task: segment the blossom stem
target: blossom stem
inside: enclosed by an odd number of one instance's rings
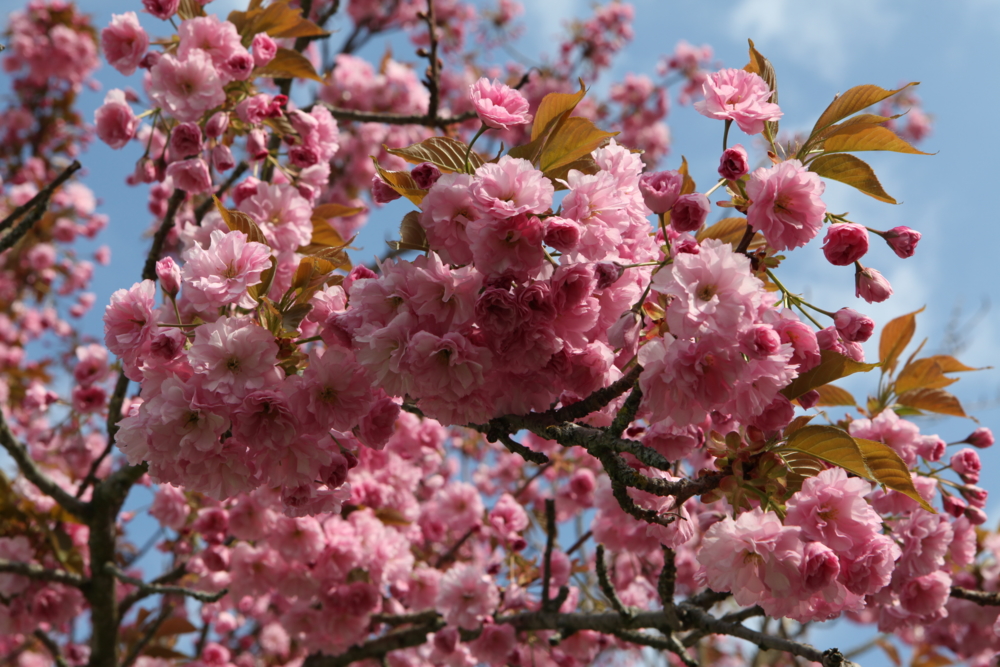
[[[705,193],[706,198],[710,195],[722,185],[727,182],[727,179],[721,178],[714,186]]]
[[[464,166],[467,173],[474,173],[469,162],[473,146],[478,139],[489,127],[483,122],[482,125],[468,145],[464,161]]]
[[[728,136],[730,128],[732,124],[732,119],[725,120],[723,142],[723,151],[724,153],[727,149]]]

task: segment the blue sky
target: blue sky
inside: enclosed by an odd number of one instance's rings
[[[773,62],[779,79],[784,129],[808,129],[836,93],[866,82],[890,88],[907,81],[922,81],[917,91],[934,120],[934,132],[920,147],[937,155],[869,154],[865,156],[900,206],[885,205],[837,183],[828,184],[825,199],[831,212],[850,211],[852,220],[881,230],[904,224],[924,233],[916,257],[901,261],[876,239],[866,262],[882,271],[897,292],[889,301],[872,307],[854,298],[852,269],[828,265],[816,241],[792,255],[779,274],[784,283],[830,311],[847,305],[874,316],[879,323],[926,305],[918,321],[918,336],[929,336],[928,350],[935,350],[954,311],[960,308],[966,321],[986,300],[994,306],[967,335],[969,346],[959,357],[970,365],[1000,367],[1000,301],[996,294],[1000,238],[991,193],[997,174],[997,132],[993,111],[1000,107],[1000,88],[994,85],[1000,53],[1000,1],[970,0],[954,2],[858,0],[818,3],[795,0],[755,0],[683,2],[672,0],[634,0],[636,39],[597,87],[605,87],[628,71],[652,73],[659,58],[681,40],[714,46],[716,58],[727,66],[741,67],[746,61],[747,37]],[[101,335],[100,316],[111,292],[137,280],[147,243],[140,237],[150,222],[144,189],[126,187],[123,181],[141,150],[135,145],[116,152],[97,142],[81,161],[112,225],[97,241],[113,247],[112,266],[98,267],[94,287],[99,299],[85,326],[92,334]],[[674,144],[663,166],[675,168],[684,154],[703,190],[714,178],[722,124],[702,117],[690,109],[674,105],[669,120]],[[526,1],[526,32],[517,48],[532,55],[553,42],[562,21],[588,15],[591,2],[584,0]],[[1000,378],[994,370],[969,375],[952,388],[985,426],[1000,427]],[[377,211],[363,240],[366,257],[382,251],[380,239],[392,233],[405,209],[401,203]],[[81,103],[89,119],[108,87],[140,86],[138,76],[127,80],[106,65],[96,75],[106,88],[82,95]],[[140,2],[85,0],[77,4],[95,14],[98,28],[107,24],[112,11],[140,10]],[[921,429],[958,441],[976,425],[966,420],[921,421]],[[852,627],[813,637],[816,644],[848,648],[864,639]],[[874,384],[875,378],[860,377],[842,384],[861,397]],[[223,15],[243,3],[220,0],[207,7]],[[983,452],[987,471],[1000,467],[1000,450]],[[143,23],[155,34],[165,34],[163,23],[141,14]],[[398,60],[415,60],[406,45],[399,42],[393,50]],[[1000,495],[1000,484],[987,473],[982,484]],[[381,56],[383,44],[369,46],[368,55]],[[729,143],[748,140],[734,128]],[[871,654],[865,664],[879,665],[883,656]],[[877,336],[868,346],[869,357],[876,356]],[[1000,503],[993,502],[991,515],[994,522]]]

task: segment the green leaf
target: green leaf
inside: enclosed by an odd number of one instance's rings
[[[254,70],[254,76],[276,79],[291,79],[296,78],[309,79],[320,83],[324,83],[323,79],[317,74],[312,64],[307,58],[297,51],[279,46],[276,56],[265,66]]]
[[[916,328],[915,316],[925,309],[921,309],[894,319],[885,325],[880,337],[879,348],[879,357],[883,372],[891,374],[894,370],[899,356],[911,341]]]
[[[781,454],[787,450],[803,452],[846,470],[871,481],[875,481],[874,475],[868,466],[857,442],[846,432],[833,426],[809,425],[794,432],[777,452]]]
[[[791,401],[807,392],[825,385],[838,379],[860,372],[868,372],[879,365],[858,362],[838,353],[828,350],[821,350],[821,363],[816,367],[800,375],[780,392]]]
[[[582,78],[580,84],[580,90],[576,93],[550,93],[543,98],[534,116],[531,138],[532,142],[546,134],[553,122],[557,123],[569,115],[586,94],[586,90]]]
[[[912,82],[898,89],[888,91],[877,86],[869,84],[853,87],[841,95],[837,96],[834,100],[821,115],[813,129],[810,138],[814,137],[819,132],[840,120],[891,96],[910,86],[916,85],[920,82]]]
[[[590,119],[579,117],[569,117],[550,136],[541,153],[539,166],[541,171],[547,173],[583,157],[589,154],[610,138],[616,136],[619,132],[608,132],[598,129]]]
[[[811,162],[808,169],[821,176],[845,183],[874,198],[887,203],[896,204],[896,200],[885,192],[871,167],[867,163],[852,155],[844,154],[822,155]]]
[[[961,417],[968,417],[961,405],[957,397],[941,389],[924,388],[908,391],[898,396],[896,402],[902,405],[924,411]]]
[[[837,386],[831,384],[827,384],[817,388],[820,398],[816,405],[820,407],[839,406],[856,406],[856,400],[849,392]]]
[[[822,149],[825,153],[831,153],[865,151],[889,151],[912,154],[931,155],[917,149],[900,137],[894,132],[879,124],[860,123],[844,124],[823,140]]]
[[[468,149],[467,144],[452,138],[436,136],[403,148],[393,148],[383,145],[387,152],[402,158],[412,164],[419,164],[425,162],[431,162],[445,172],[452,172],[465,173],[465,156]],[[484,162],[482,157],[473,150],[469,156],[469,163],[473,170],[478,169]]]
[[[919,503],[923,508],[932,513],[936,513],[935,509],[918,493],[913,483],[911,474],[906,465],[896,452],[887,444],[862,438],[854,438],[864,457],[868,467],[874,475],[877,481],[886,487],[901,492]]]

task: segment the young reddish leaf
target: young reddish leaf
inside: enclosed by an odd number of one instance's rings
[[[868,467],[859,445],[848,433],[836,427],[817,425],[809,425],[798,430],[790,436],[784,445],[779,449],[778,453],[788,450],[804,452],[830,463],[871,481],[875,481],[873,473]]]
[[[824,153],[830,153],[864,151],[889,151],[912,154],[931,155],[917,149],[889,129],[881,125],[864,123],[844,124],[823,140],[822,147]]]
[[[819,401],[815,404],[820,407],[839,406],[855,406],[857,403],[855,398],[847,391],[835,385],[827,384],[816,389],[820,395]]]
[[[445,172],[465,173],[465,156],[468,149],[467,144],[449,137],[431,137],[423,141],[403,148],[391,148],[383,146],[388,153],[402,158],[412,164],[419,164],[425,162],[431,162]],[[474,170],[479,168],[484,162],[482,157],[473,150],[469,156],[469,164]]]
[[[902,667],[902,662],[898,650],[891,642],[884,638],[880,638],[874,641],[886,654],[895,667]]]
[[[187,20],[193,18],[206,16],[206,13],[202,4],[199,0],[180,0],[180,1],[177,11],[178,16],[183,20]]]
[[[313,218],[321,218],[325,220],[332,218],[345,217],[349,217],[365,211],[365,207],[355,207],[334,203],[329,203],[316,206],[313,210]]]
[[[350,260],[346,252],[341,248],[326,248],[311,253],[307,256],[329,264],[333,267],[328,269],[321,262],[318,266],[322,269],[323,273],[328,273],[336,269],[341,269],[349,272],[352,267]]]
[[[772,95],[769,101],[778,105],[778,88],[777,84],[776,73],[771,62],[757,51],[752,40],[748,40],[749,44],[749,52],[750,62],[744,68],[745,71],[758,74],[768,85],[772,91]],[[773,139],[777,137],[779,121],[765,121],[766,131],[766,136],[769,136]]]
[[[924,411],[961,417],[968,417],[961,405],[957,397],[941,389],[934,389],[926,388],[908,391],[898,396],[896,400],[899,404]]]
[[[896,452],[887,444],[862,438],[854,438],[864,457],[868,467],[874,475],[877,481],[886,487],[903,493],[919,503],[926,510],[932,513],[936,513],[935,509],[918,493],[913,483],[911,474],[906,465]]]
[[[276,79],[288,79],[297,78],[308,79],[323,83],[325,82],[316,72],[310,61],[300,53],[295,50],[279,47],[276,56],[265,66],[254,70],[254,76]]]
[[[819,132],[840,120],[887,98],[910,86],[917,85],[919,82],[912,82],[896,90],[886,90],[870,84],[853,87],[835,99],[821,115],[814,127],[810,138],[814,137]]]
[[[891,374],[894,370],[899,356],[911,340],[916,328],[915,316],[925,309],[921,309],[894,319],[885,325],[881,334],[879,345],[879,357],[883,372]]]
[[[398,193],[408,199],[416,205],[420,204],[427,191],[419,188],[408,171],[389,171],[382,168],[375,157],[372,157],[375,167],[377,173],[381,179]]]
[[[213,198],[216,208],[231,231],[239,231],[244,233],[247,237],[248,241],[256,242],[268,246],[265,236],[253,218],[247,214],[239,211],[226,209],[217,198],[213,196]]]
[[[248,287],[248,294],[259,303],[268,293],[273,282],[275,275],[277,263],[273,255],[270,259],[270,267],[261,273],[261,281]]]
[[[696,235],[696,239],[700,242],[706,239],[717,239],[731,243],[734,239],[737,244],[745,232],[747,221],[745,217],[732,217],[730,218],[725,218],[712,225],[699,230]]]
[[[551,172],[559,167],[570,163],[587,155],[600,146],[609,138],[616,136],[619,132],[608,132],[598,129],[590,119],[579,117],[569,117],[549,137],[541,154],[539,168],[544,172]]]
[[[543,136],[524,145],[512,147],[507,154],[515,158],[525,159],[537,166],[537,162],[540,154],[545,144],[547,137]]]
[[[419,223],[420,213],[416,211],[411,211],[404,216],[400,226],[400,240],[397,242],[389,242],[390,246],[397,250],[412,250],[425,251],[429,249],[425,231]]]
[[[943,388],[958,381],[958,378],[950,378],[944,375],[944,370],[938,362],[931,358],[922,358],[908,364],[901,370],[896,380],[894,388],[897,393],[901,394],[913,389],[930,388]]]
[[[309,245],[316,248],[327,247],[343,247],[346,243],[338,232],[324,218],[315,216],[312,218],[313,230],[311,240]]]
[[[834,155],[823,155],[810,162],[809,169],[818,175],[845,183],[874,198],[887,203],[896,204],[896,200],[886,193],[871,167],[865,162],[850,154],[838,154]]]
[[[688,164],[686,160],[686,157],[682,156],[682,162],[678,171],[682,176],[682,186],[680,192],[681,195],[694,193],[696,189],[695,181],[690,177]]]
[[[861,363],[835,352],[827,350],[821,350],[821,363],[816,367],[800,375],[780,392],[791,401],[805,393],[839,379],[860,372],[867,372],[878,366],[878,364]]]
[[[544,135],[554,120],[557,124],[560,119],[567,117],[587,93],[582,79],[580,79],[580,90],[576,93],[571,94],[565,93],[550,93],[543,98],[534,116],[531,137],[532,142]]]
[[[545,173],[545,176],[551,180],[553,185],[556,190],[568,189],[566,185],[560,181],[565,180],[570,170],[576,170],[586,174],[595,174],[600,170],[591,153],[581,158]]]
[[[922,644],[919,649],[915,651],[910,663],[910,667],[946,667],[955,663],[953,661],[937,652],[934,648],[926,644]]]
[[[939,364],[945,373],[958,372],[978,371],[987,369],[992,367],[975,368],[968,366],[959,361],[953,357],[948,355],[935,355],[927,358],[934,361]]]
[[[783,435],[787,439],[791,434],[805,426],[813,419],[815,415],[801,415],[796,417],[787,425],[783,431]]]
[[[190,622],[184,618],[176,616],[170,616],[161,623],[154,636],[157,637],[164,637],[195,632],[199,629]]]

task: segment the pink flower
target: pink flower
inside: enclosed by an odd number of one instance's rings
[[[151,70],[150,97],[167,112],[181,121],[198,121],[205,112],[225,102],[225,93],[222,88],[223,84],[208,54],[199,49],[193,49],[187,55],[186,59],[181,60],[172,55],[167,54],[160,58]]]
[[[185,298],[201,310],[213,310],[225,305],[238,304],[245,308],[252,308],[256,303],[247,292],[248,287],[260,282],[262,273],[270,267],[271,251],[267,246],[254,242],[248,242],[245,234],[239,231],[223,232],[217,229],[211,232],[209,249],[204,249],[198,244],[192,245],[185,253],[185,261],[182,273],[184,284]]]
[[[975,449],[965,448],[952,455],[950,461],[950,465],[966,484],[976,484],[979,480],[982,465],[978,454]]]
[[[542,214],[551,206],[554,190],[552,183],[527,160],[504,155],[497,163],[486,163],[476,170],[471,188],[471,192],[474,203],[481,215],[504,218],[523,213]]]
[[[110,25],[101,31],[101,41],[103,52],[109,63],[123,75],[129,76],[134,73],[146,51],[149,45],[149,37],[139,23],[135,12],[126,12],[122,14],[112,14],[112,21]]]
[[[699,192],[679,196],[672,207],[670,224],[677,231],[682,233],[695,231],[703,225],[711,210],[711,205],[707,197]]]
[[[75,351],[77,362],[73,370],[74,379],[83,386],[87,386],[103,379],[108,374],[108,353],[106,349],[96,344],[78,346]]]
[[[222,172],[227,171],[235,167],[236,163],[234,157],[230,148],[223,144],[217,144],[212,150],[211,154],[212,164],[216,170]]]
[[[724,69],[709,75],[703,85],[704,100],[694,103],[695,109],[703,115],[720,120],[733,120],[746,134],[758,134],[764,130],[764,121],[772,121],[780,119],[783,114],[778,105],[770,102],[772,92],[765,81],[757,74],[737,69]]]
[[[126,145],[133,137],[138,126],[139,122],[127,101],[124,92],[119,89],[112,89],[106,95],[102,106],[95,111],[95,124],[98,137],[113,149],[119,149]]]
[[[903,258],[907,258],[912,257],[915,252],[917,244],[921,238],[921,233],[904,226],[898,226],[884,233],[884,238],[898,257]]]
[[[191,510],[186,497],[180,488],[167,484],[161,484],[156,494],[149,512],[151,516],[157,519],[161,525],[176,531],[183,527]]]
[[[963,441],[979,449],[987,448],[993,445],[995,441],[991,430],[986,427],[981,427],[976,429]]]
[[[312,208],[309,203],[293,186],[286,184],[271,184],[264,182],[259,182],[249,196],[238,203],[238,209],[254,216],[272,248],[279,251],[286,250],[294,251],[310,242],[312,231]]]
[[[683,180],[682,175],[676,171],[662,171],[660,172],[648,172],[641,175],[639,182],[639,186],[645,205],[656,214],[661,214],[671,209],[680,193]]]
[[[228,21],[220,21],[216,15],[210,15],[183,20],[178,32],[180,40],[177,51],[178,59],[187,60],[194,51],[202,51],[210,57],[213,65],[219,72],[224,84],[235,78],[228,64],[234,56],[247,56],[251,70],[253,61],[246,49],[242,46],[240,36],[234,24]]]
[[[826,208],[821,198],[826,186],[818,176],[806,170],[798,160],[789,160],[768,168],[760,168],[752,172],[746,187],[748,197],[752,200],[747,213],[748,222],[754,229],[762,232],[770,245],[777,250],[786,250],[804,246],[818,233],[822,225]]]
[[[742,145],[738,144],[726,149],[720,159],[720,164],[718,170],[719,175],[723,178],[734,180],[738,179],[749,172],[749,158],[746,150]]]
[[[542,221],[534,215],[516,214],[511,217],[497,219],[486,217],[482,217],[469,223],[466,228],[476,269],[488,277],[496,277],[507,274],[520,281],[537,275],[545,262],[545,256],[543,248],[544,230]]]
[[[203,324],[196,329],[194,342],[188,352],[188,358],[202,388],[219,396],[227,403],[240,404],[245,395],[252,391],[269,387],[281,380],[281,372],[276,366],[278,348],[271,333],[244,317],[223,317],[215,322]]]
[[[804,538],[821,542],[839,553],[852,554],[859,553],[872,536],[880,532],[882,523],[881,519],[864,498],[871,490],[871,484],[859,478],[849,478],[842,468],[831,468],[805,481],[801,489],[789,499],[785,524],[800,526]]]
[[[120,289],[112,295],[110,304],[106,308],[104,317],[105,331],[105,343],[109,350],[124,360],[127,368],[134,367],[136,362],[144,353],[144,349],[158,330],[153,315],[156,289],[154,281],[149,280],[134,284],[129,290]],[[133,374],[128,375],[132,379],[140,379]]]
[[[831,225],[824,240],[822,248],[825,256],[830,263],[837,266],[846,266],[854,263],[867,253],[869,246],[868,232],[862,225],[847,223]]]
[[[484,617],[490,615],[499,603],[499,594],[490,577],[474,565],[464,563],[456,565],[446,572],[439,582],[439,590],[434,607],[441,613],[448,624],[471,630],[477,628]]]
[[[868,267],[863,267],[855,273],[856,285],[856,296],[862,298],[869,303],[880,303],[888,299],[893,293],[892,287],[878,270]]]
[[[516,632],[513,626],[505,624],[489,624],[484,627],[482,633],[475,641],[470,644],[470,649],[477,661],[488,664],[494,667],[501,667],[508,664],[508,657],[515,648],[517,643]]]
[[[276,56],[278,45],[270,36],[263,32],[254,36],[251,45],[253,56],[255,66],[259,68],[265,67]]]
[[[205,134],[210,137],[217,138],[221,136],[226,130],[229,124],[229,113],[220,110],[211,116],[205,126]]]
[[[181,0],[142,0],[145,10],[152,15],[162,20],[167,20],[177,12]]]
[[[834,318],[834,322],[837,330],[841,337],[846,341],[851,342],[862,343],[868,340],[872,335],[874,328],[874,321],[867,316],[845,307],[837,311]]]
[[[351,431],[371,409],[375,399],[372,379],[354,359],[352,354],[337,348],[328,348],[321,356],[317,350],[310,353],[308,366],[303,374],[299,376],[297,393],[292,401],[304,424],[313,423],[321,430],[335,429],[346,432]]]
[[[570,252],[578,247],[582,234],[581,226],[574,220],[554,216],[545,219],[546,229],[544,239],[545,244],[561,252]]]
[[[407,371],[413,394],[419,397],[432,397],[447,401],[459,402],[483,385],[485,372],[491,367],[491,355],[487,349],[476,345],[466,337],[451,331],[440,338],[424,330],[411,336],[402,365]]]
[[[371,183],[371,187],[372,201],[377,205],[383,205],[391,202],[401,197],[398,191],[383,181],[379,175],[373,175]]]
[[[206,162],[200,158],[192,158],[171,163],[167,168],[166,174],[172,181],[175,187],[190,194],[199,194],[212,190],[211,176]]]
[[[438,167],[432,163],[428,162],[424,162],[414,167],[411,171],[411,175],[418,187],[422,189],[429,190],[441,177],[442,173]]]
[[[890,583],[895,562],[900,557],[901,549],[890,537],[875,533],[859,552],[849,557],[841,554],[841,581],[850,592],[859,595],[869,595],[877,592]]]
[[[170,136],[170,150],[174,159],[181,159],[190,157],[199,154],[203,149],[202,133],[200,127],[195,123],[181,123],[174,127]]]
[[[528,113],[529,105],[527,100],[520,92],[494,80],[492,84],[487,78],[481,78],[470,86],[469,92],[475,111],[485,125],[492,128],[505,130],[515,126],[527,124],[531,121],[532,115]]]
[[[908,579],[903,583],[900,592],[900,605],[909,613],[920,616],[932,615],[945,606],[949,599],[952,581],[951,577],[945,572],[939,570],[920,577]]]

